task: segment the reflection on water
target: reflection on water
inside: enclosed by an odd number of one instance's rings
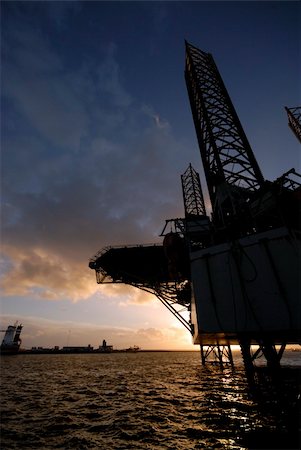
[[[299,448],[297,437],[297,418],[299,409],[296,391],[296,369],[290,371],[285,380],[278,380],[272,388],[268,374],[263,373],[263,387],[252,395],[246,382],[243,367],[239,358],[235,371],[229,368],[222,371],[216,366],[201,367],[199,354],[190,352],[142,353],[132,354],[125,353],[81,355],[20,355],[2,358],[1,386],[1,403],[2,415],[1,448],[78,449],[202,449]],[[289,363],[294,365],[296,356],[292,354]]]

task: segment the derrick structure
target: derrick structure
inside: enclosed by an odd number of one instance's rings
[[[210,238],[210,220],[206,213],[206,209],[199,175],[192,166],[190,163],[185,172],[181,176],[182,189],[185,215],[185,231],[184,235],[190,252],[200,248],[203,248]]]
[[[288,124],[291,129],[301,144],[301,107],[290,107],[292,108],[285,107],[287,113],[288,119]]]
[[[251,198],[254,191],[258,190],[264,184],[264,179],[224,84],[211,54],[202,51],[186,42],[186,59],[185,78],[195,127],[204,169],[215,221],[227,224],[231,218],[239,213],[241,205]]]
[[[204,199],[203,194],[201,187],[200,178],[198,173],[194,169],[190,163],[188,168],[181,177],[182,185],[183,196],[185,215],[186,219],[191,216],[193,217],[200,216],[206,216],[206,211]]]

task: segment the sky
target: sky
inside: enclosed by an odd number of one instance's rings
[[[105,246],[161,242],[160,234],[167,218],[184,217],[180,178],[190,162],[200,174],[206,199],[207,192],[184,79],[185,39],[197,47],[213,55],[265,178],[273,180],[292,167],[300,171],[300,151],[297,140],[288,127],[284,106],[300,106],[300,3],[293,1],[209,1],[157,1],[59,2],[1,1],[1,249],[1,330],[17,320],[23,324],[22,347],[90,344],[96,347],[104,340],[119,350],[136,344],[145,349],[194,349],[189,333],[154,296],[125,285],[97,285],[94,272],[88,267],[89,258]]]

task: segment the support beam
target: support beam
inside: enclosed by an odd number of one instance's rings
[[[233,360],[232,353],[230,345],[222,345],[217,344],[213,345],[200,345],[202,365],[210,364],[214,364],[219,365],[221,369],[226,365],[231,365],[233,368]]]

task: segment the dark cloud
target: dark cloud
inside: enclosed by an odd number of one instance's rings
[[[141,105],[123,86],[121,72],[118,62],[118,50],[111,42],[95,63],[85,60],[75,69],[65,68],[63,60],[41,33],[22,29],[12,29],[6,37],[6,47],[10,49],[4,62],[3,73],[3,96],[6,103],[7,120],[3,135],[3,240],[5,254],[10,262],[1,282],[6,295],[28,295],[36,293],[41,297],[78,299],[88,297],[97,289],[92,272],[87,267],[88,259],[103,246],[111,244],[150,242],[156,240],[167,218],[181,215],[179,175],[184,168],[180,157],[185,151],[183,144],[175,140],[170,126],[153,105]]]
[[[67,27],[67,25],[72,17],[76,15],[81,13],[82,9],[82,5],[81,1],[57,1],[54,6],[52,2],[44,2],[43,5],[46,13],[57,28],[64,31]]]

